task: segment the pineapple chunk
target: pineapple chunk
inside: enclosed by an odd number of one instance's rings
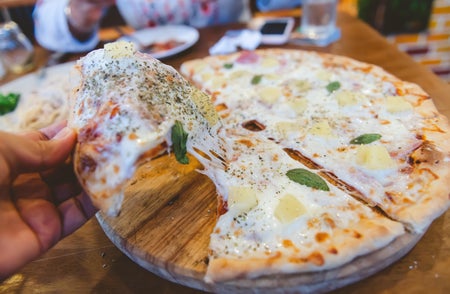
[[[225,77],[221,76],[215,76],[211,78],[211,85],[212,89],[215,89],[223,87],[223,86],[226,82],[226,81]]]
[[[413,109],[412,105],[402,97],[398,96],[388,96],[386,99],[386,107],[388,112],[392,113],[396,113],[405,111],[409,111]]]
[[[201,75],[201,80],[205,82],[211,80],[211,79],[213,76],[214,75],[210,72],[206,72]]]
[[[197,60],[187,61],[187,65],[189,65],[191,69],[191,72],[196,73],[202,72],[206,67],[207,65],[208,64],[202,61]]]
[[[301,128],[298,123],[294,122],[278,122],[276,125],[276,127],[277,131],[281,133],[283,137],[287,137],[292,132],[298,131]]]
[[[374,170],[387,169],[391,168],[395,166],[395,164],[384,145],[360,145],[357,149],[356,159],[356,163],[368,169]]]
[[[105,44],[104,47],[104,52],[106,57],[112,58],[114,59],[126,57],[130,57],[134,55],[136,51],[135,45],[133,43],[124,41],[116,41],[118,42],[113,42]]]
[[[281,89],[277,87],[271,86],[267,86],[269,87],[260,88],[258,91],[259,96],[263,102],[265,102],[271,104],[275,103],[282,95]]]
[[[203,115],[210,125],[213,126],[218,123],[219,119],[219,116],[210,98],[207,94],[195,87],[192,87],[191,97],[192,101],[196,104],[198,108],[202,111]]]
[[[308,102],[306,99],[305,99],[299,98],[301,99],[297,99],[290,101],[287,102],[287,103],[291,109],[293,109],[297,114],[301,114],[302,113],[306,110]]]
[[[318,72],[316,76],[319,79],[324,81],[328,81],[331,80],[332,76],[333,75],[329,72],[322,70]]]
[[[309,81],[305,80],[299,80],[293,79],[286,82],[285,85],[295,93],[302,93],[306,92],[311,89],[311,85]]]
[[[333,135],[333,133],[332,129],[329,124],[327,120],[322,120],[318,122],[317,122],[309,129],[309,133],[315,135],[325,137],[329,137]]]
[[[263,58],[263,59],[261,63],[262,67],[274,67],[278,66],[279,63],[277,59],[275,58],[270,57],[267,57]]]
[[[264,74],[264,79],[266,80],[275,81],[279,81],[279,75],[278,75],[271,73],[267,73],[269,74]]]
[[[228,201],[228,207],[231,209],[236,209],[242,212],[250,210],[258,204],[257,198],[257,194],[255,190],[249,187],[239,186],[232,186],[229,188]]]
[[[358,100],[356,94],[352,92],[343,90],[345,91],[340,91],[336,92],[335,97],[336,98],[339,105],[343,107],[348,106],[356,105],[358,102]]]
[[[233,72],[232,72],[230,76],[230,79],[235,80],[243,79],[244,78],[249,79],[254,75],[250,72],[245,70],[238,70]]]
[[[280,200],[274,212],[275,217],[283,224],[289,223],[293,221],[306,213],[306,209],[303,204],[292,195],[290,194],[285,194]]]

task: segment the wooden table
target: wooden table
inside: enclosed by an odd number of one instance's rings
[[[0,8],[7,7],[5,8],[24,6],[31,6],[35,4],[36,2],[36,0],[0,0]]]
[[[130,260],[110,242],[94,218],[72,235],[63,240],[45,255],[25,267],[14,276],[0,284],[0,292],[25,292],[115,293],[200,293],[199,291],[168,282],[145,270]],[[336,291],[338,293],[450,293],[450,210],[434,222],[422,239],[410,253],[393,265],[369,278]],[[338,23],[343,33],[341,40],[325,48],[301,47],[289,44],[285,47],[321,51],[344,55],[381,66],[402,79],[419,84],[432,96],[441,112],[450,117],[450,86],[405,54],[400,52],[376,32],[359,20],[345,13],[339,13]],[[177,68],[184,60],[205,56],[209,47],[217,41],[227,29],[240,27],[236,25],[203,29],[198,43],[189,50],[164,61]],[[40,50],[41,57],[46,55]]]

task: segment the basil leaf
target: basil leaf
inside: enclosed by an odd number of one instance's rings
[[[305,169],[297,168],[299,169],[293,169],[288,171],[286,174],[290,180],[291,180],[302,185],[303,185],[320,190],[326,191],[330,190],[326,182],[320,176]]]
[[[233,68],[233,63],[226,63],[222,66],[226,69],[230,69]]]
[[[326,86],[326,90],[327,89],[329,93],[331,93],[339,89],[341,86],[340,82],[336,81],[330,83]]]
[[[380,134],[370,133],[368,134],[364,134],[355,138],[350,141],[350,144],[356,144],[360,145],[364,144],[368,144],[378,140],[382,137]]]
[[[183,129],[183,125],[180,121],[176,121],[174,127],[173,125],[172,130],[171,137],[173,145],[173,150],[177,161],[182,164],[189,164],[189,159],[187,156],[187,151],[186,144],[188,137],[188,133]]]
[[[3,115],[8,113],[14,111],[18,103],[20,96],[20,94],[14,93],[9,93],[5,95],[4,94],[0,94],[0,115]]]
[[[251,83],[253,85],[255,85],[260,83],[262,78],[262,75],[256,75],[252,78]]]

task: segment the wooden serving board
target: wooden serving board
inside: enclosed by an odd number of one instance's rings
[[[120,216],[112,218],[100,213],[96,214],[99,222],[106,234],[119,249],[142,267],[168,280],[190,287],[210,292],[233,293],[320,293],[339,288],[367,277],[381,270],[404,256],[418,241],[423,235],[405,234],[386,247],[369,255],[363,256],[340,268],[321,272],[261,277],[253,280],[240,280],[212,285],[205,283],[203,278],[206,271],[209,239],[216,220],[216,194],[214,184],[205,176],[195,170],[202,167],[192,156],[190,165],[182,165],[177,163],[173,155],[164,155],[140,167],[128,187]]]

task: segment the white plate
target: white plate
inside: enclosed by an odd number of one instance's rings
[[[137,31],[130,35],[119,38],[119,40],[124,40],[132,42],[137,46],[138,50],[140,50],[155,43],[166,42],[172,40],[182,42],[182,44],[167,50],[150,53],[154,58],[165,58],[179,53],[193,46],[199,40],[199,32],[195,28],[183,25],[169,25],[165,26],[159,26],[152,28],[148,28]]]
[[[68,111],[68,94],[70,90],[70,72],[73,67],[75,62],[69,62],[47,68],[45,75],[41,76],[39,72],[31,73],[10,82],[4,85],[0,86],[0,92],[4,94],[12,92],[20,94],[19,102],[16,108],[13,112],[0,116],[0,130],[15,132],[20,131],[38,129],[60,120],[67,119]]]

